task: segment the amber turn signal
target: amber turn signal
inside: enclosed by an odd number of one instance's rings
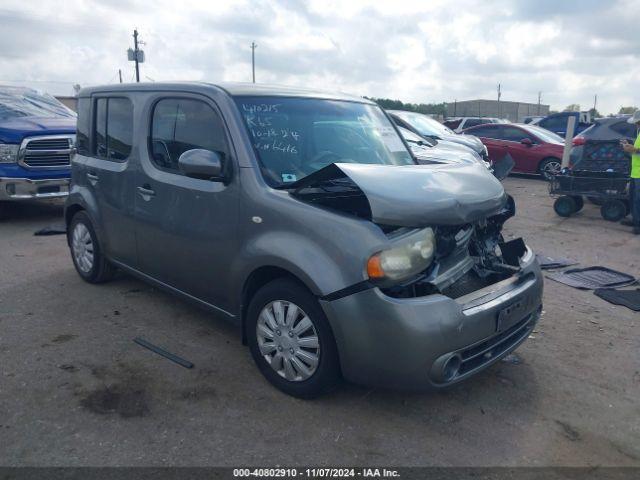
[[[385,276],[384,270],[382,268],[381,264],[381,260],[379,254],[376,254],[369,258],[367,265],[367,271],[369,278],[384,278]]]

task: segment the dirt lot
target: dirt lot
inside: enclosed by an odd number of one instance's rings
[[[313,402],[286,397],[268,385],[255,368],[234,327],[190,305],[126,276],[98,287],[82,282],[72,267],[64,236],[35,237],[33,231],[59,221],[60,207],[24,206],[14,209],[11,217],[0,225],[0,465],[368,465],[640,465],[640,314],[609,304],[587,291],[581,291],[550,281],[546,283],[544,315],[532,337],[517,352],[519,362],[502,362],[470,381],[443,393],[421,394],[373,390],[347,385],[332,395]],[[543,181],[512,177],[505,185],[516,198],[519,214],[507,224],[507,236],[522,235],[537,252],[574,257],[583,265],[602,265],[640,276],[640,238],[630,235],[629,228],[603,221],[597,208],[589,204],[581,214],[566,220],[555,215]],[[192,360],[197,367],[188,371],[132,343],[138,335]]]

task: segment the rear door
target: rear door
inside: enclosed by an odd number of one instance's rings
[[[229,304],[226,281],[231,260],[236,256],[238,247],[239,179],[231,174],[233,170],[230,138],[218,109],[212,101],[202,96],[173,92],[169,94],[158,93],[148,98],[146,109],[145,127],[148,133],[148,144],[141,146],[141,168],[137,171],[135,192],[136,232],[141,272],[210,304],[226,310]],[[228,183],[187,177],[180,172],[178,160],[182,153],[197,148],[220,152],[230,176]]]
[[[493,163],[497,162],[503,158],[505,154],[505,149],[504,142],[499,139],[499,125],[495,124],[488,124],[471,129],[465,133],[479,137],[484,145],[487,147],[488,154],[490,159]]]
[[[112,259],[135,268],[137,258],[134,231],[133,207],[134,203],[133,175],[137,152],[132,149],[134,108],[131,99],[124,95],[119,94],[115,96],[94,96],[87,100],[90,118],[89,126],[90,134],[87,139],[86,150],[81,160],[82,165],[73,181],[85,187],[95,202],[96,207],[94,220],[98,225],[106,255]]]

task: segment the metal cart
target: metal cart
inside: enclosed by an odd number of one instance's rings
[[[584,206],[584,197],[595,204],[601,206],[601,215],[605,220],[618,221],[628,215],[630,210],[629,191],[630,157],[621,147],[618,139],[611,140],[586,140],[571,170],[565,170],[551,179],[550,184],[550,194],[559,195],[554,204],[554,209],[559,216],[568,217],[577,212]]]
[[[559,216],[568,217],[581,210],[584,204],[584,197],[588,197],[592,201],[601,205],[601,216],[607,221],[619,221],[630,213],[629,190],[629,178],[627,174],[616,172],[601,172],[568,170],[552,177],[550,183],[550,195],[560,195],[554,202],[554,210]]]

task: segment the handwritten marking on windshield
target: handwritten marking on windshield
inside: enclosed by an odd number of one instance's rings
[[[263,103],[261,104],[242,104],[242,108],[244,112],[252,113],[256,114],[257,113],[279,113],[279,108],[282,104],[271,104]]]

